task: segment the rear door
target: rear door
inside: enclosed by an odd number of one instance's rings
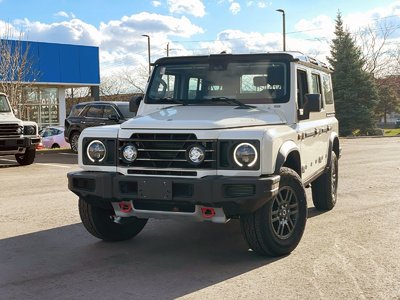
[[[106,121],[103,115],[105,105],[101,104],[92,104],[88,106],[88,108],[84,111],[84,115],[83,118],[81,122],[82,126],[82,130],[85,128],[89,127],[106,125]]]

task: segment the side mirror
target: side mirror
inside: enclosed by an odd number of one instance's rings
[[[119,115],[114,114],[110,114],[108,117],[109,120],[117,122],[120,120],[118,116]]]
[[[303,119],[308,119],[309,117],[310,112],[319,112],[323,109],[322,108],[321,94],[306,94],[305,97],[305,101],[303,109]]]
[[[141,95],[139,96],[134,97],[130,100],[129,105],[129,110],[132,112],[137,112],[139,106],[141,101],[143,100],[143,96]]]

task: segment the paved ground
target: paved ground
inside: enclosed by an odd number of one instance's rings
[[[333,211],[321,214],[315,211],[309,198],[309,217],[304,236],[299,246],[291,255],[277,259],[264,259],[247,250],[236,221],[225,225],[151,220],[141,234],[133,240],[116,244],[100,242],[88,234],[79,222],[76,197],[67,190],[66,172],[78,169],[75,155],[56,153],[38,155],[35,165],[18,168],[11,158],[0,159],[0,299],[110,299],[114,298],[137,299],[168,299],[180,297],[191,299],[279,299],[287,298],[308,299],[400,299],[400,138],[395,138],[342,140],[343,156],[340,162],[340,179],[339,202]]]

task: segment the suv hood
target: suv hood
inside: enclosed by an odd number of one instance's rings
[[[15,123],[22,124],[22,121],[15,117],[13,113],[11,112],[0,112],[0,123]]]
[[[241,127],[269,125],[270,124],[281,124],[287,122],[274,111],[263,110],[256,108],[243,109],[236,106],[172,106],[144,116],[139,116],[121,124],[121,129],[219,129]]]

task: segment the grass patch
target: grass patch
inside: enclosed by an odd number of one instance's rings
[[[400,136],[400,128],[395,128],[397,129],[384,129],[384,136]]]

